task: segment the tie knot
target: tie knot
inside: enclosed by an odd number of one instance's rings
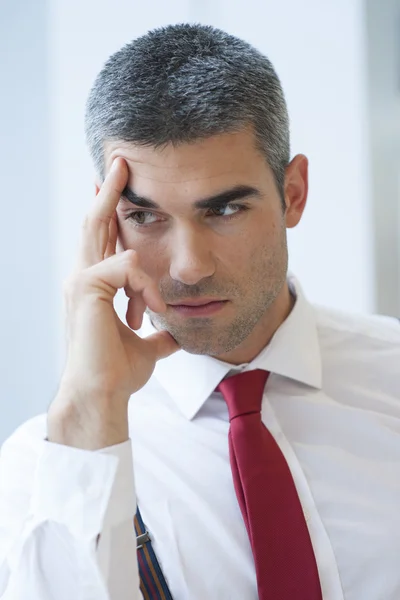
[[[259,369],[238,374],[223,380],[215,390],[221,392],[227,404],[229,413],[230,420],[243,414],[260,412],[261,408],[263,393],[270,372]]]

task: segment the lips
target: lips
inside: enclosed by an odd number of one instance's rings
[[[170,308],[177,314],[183,317],[204,317],[213,315],[217,313],[223,309],[229,302],[225,300],[221,301],[216,300],[208,301],[201,304],[190,304],[170,305]],[[183,301],[188,303],[188,300]]]
[[[205,306],[214,302],[222,302],[225,300],[219,299],[212,298],[208,299],[200,299],[194,300],[186,299],[176,303],[170,303],[171,306],[185,306],[192,307]]]

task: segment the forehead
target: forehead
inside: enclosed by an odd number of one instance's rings
[[[106,141],[104,148],[105,170],[108,171],[114,159],[118,156],[122,157],[127,161],[130,172],[137,178],[150,180],[154,182],[176,184],[206,180],[228,180],[233,178],[239,182],[245,182],[268,176],[270,170],[264,156],[257,150],[255,137],[252,131],[246,130],[239,132],[225,133],[191,143],[184,143],[176,145],[169,144],[161,148],[145,147],[129,142],[117,141]]]

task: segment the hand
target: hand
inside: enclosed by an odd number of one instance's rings
[[[152,375],[156,361],[173,353],[180,348],[168,331],[158,332],[142,340],[133,330],[140,328],[146,305],[155,312],[164,312],[166,307],[156,284],[140,267],[137,254],[132,250],[116,253],[117,237],[116,208],[128,178],[128,168],[123,158],[116,158],[98,194],[95,207],[84,222],[78,268],[65,284],[68,347],[67,360],[59,391],[49,410],[48,419],[49,441],[90,449],[95,449],[123,442],[129,437],[127,411],[129,397],[143,387]],[[119,288],[123,288],[128,297],[127,321],[129,328],[119,319],[114,308],[114,298]]]

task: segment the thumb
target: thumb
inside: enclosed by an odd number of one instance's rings
[[[169,356],[175,353],[180,349],[179,345],[168,331],[164,330],[163,331],[159,331],[143,339],[143,340],[151,351],[156,361]]]

